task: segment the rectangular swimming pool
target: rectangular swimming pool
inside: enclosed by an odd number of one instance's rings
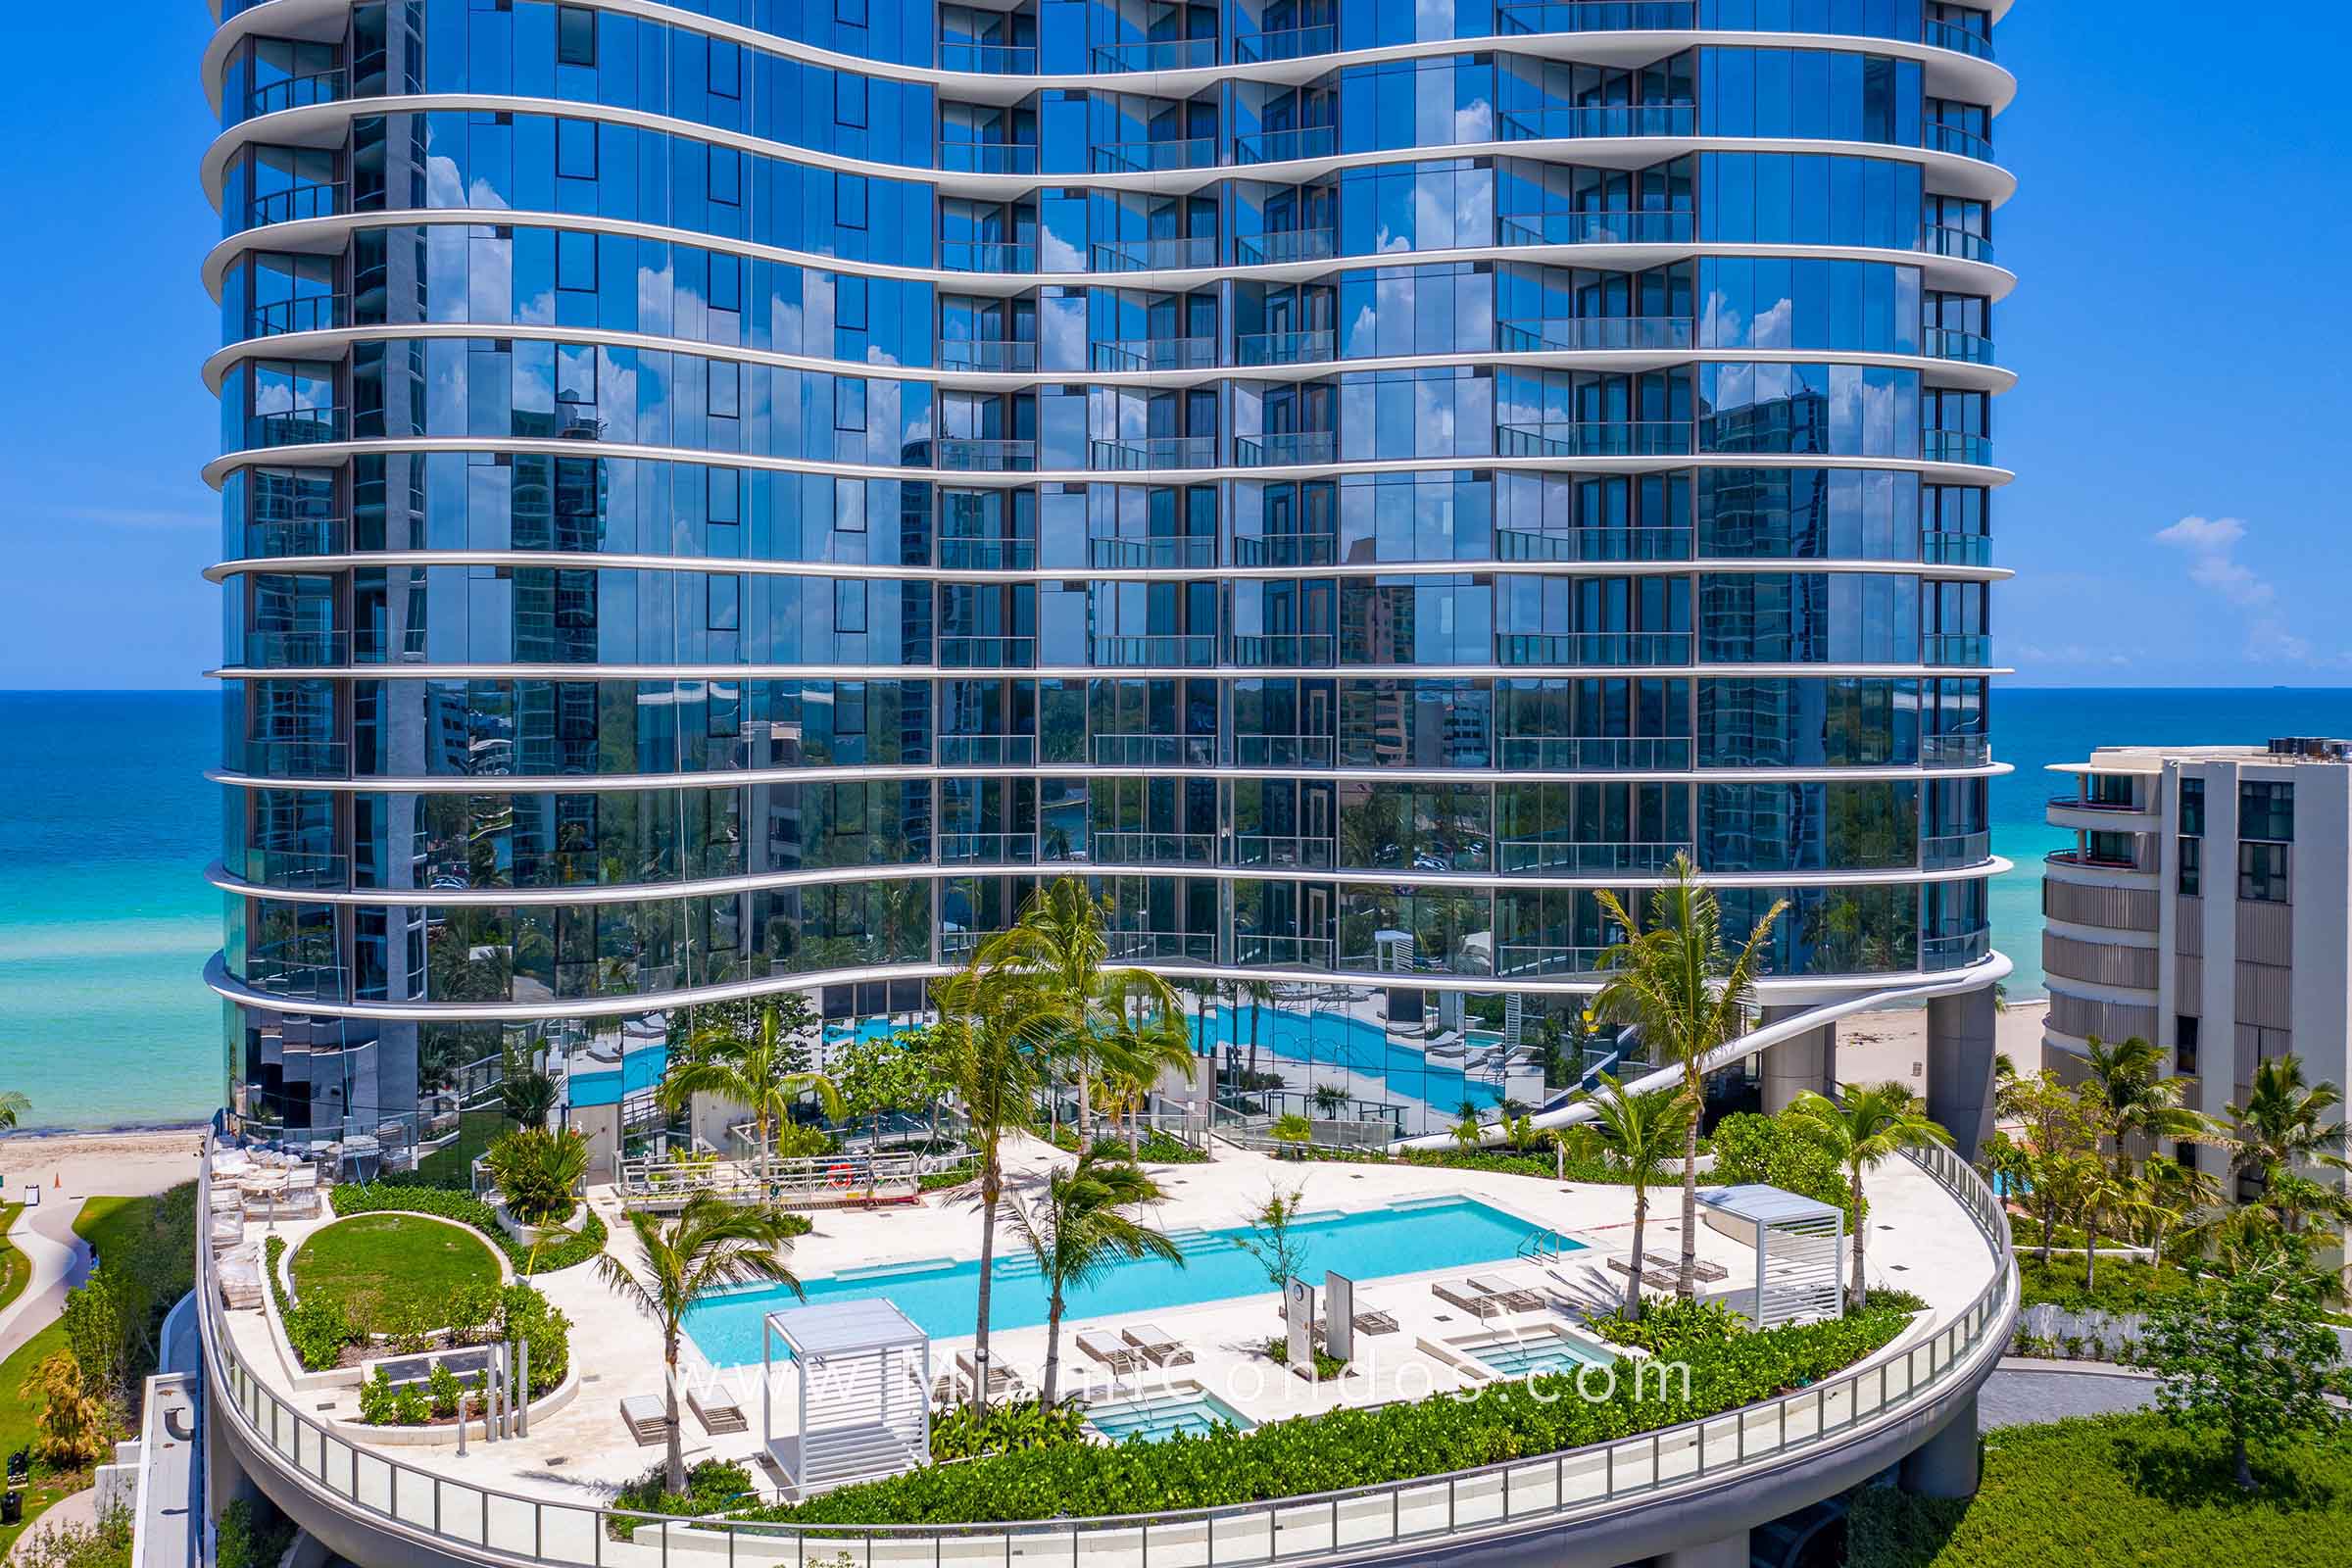
[[[1537,1375],[1571,1372],[1583,1364],[1611,1365],[1616,1357],[1603,1349],[1548,1328],[1542,1331],[1467,1345],[1460,1348],[1505,1377],[1516,1379]]]
[[[1293,1228],[1306,1246],[1301,1277],[1319,1283],[1328,1268],[1359,1281],[1510,1260],[1529,1237],[1546,1229],[1473,1199],[1440,1198],[1413,1200],[1382,1210],[1309,1215]],[[1174,1233],[1184,1251],[1183,1264],[1153,1259],[1120,1265],[1068,1297],[1066,1320],[1152,1312],[1274,1291],[1264,1271],[1234,1240],[1249,1228]],[[976,1324],[978,1260],[939,1260],[805,1280],[808,1301],[885,1298],[936,1341],[972,1335]],[[794,1303],[789,1290],[771,1285],[713,1296],[688,1312],[684,1328],[705,1358],[716,1368],[760,1362],[764,1313]],[[991,1331],[1039,1326],[1047,1322],[1048,1295],[1029,1258],[999,1255],[992,1291]],[[999,1247],[1011,1243],[1001,1220]]]
[[[1156,1443],[1181,1436],[1204,1436],[1221,1426],[1238,1431],[1249,1431],[1253,1424],[1206,1390],[1189,1389],[1124,1401],[1096,1405],[1087,1412],[1087,1422],[1114,1444],[1134,1437]]]

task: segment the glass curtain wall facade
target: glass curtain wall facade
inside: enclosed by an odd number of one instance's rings
[[[432,1162],[517,1051],[551,1053],[583,1095],[639,1093],[698,1007],[792,987],[844,1022],[918,1010],[924,982],[1009,920],[1042,877],[1083,875],[1110,907],[1115,955],[1179,978],[1223,1089],[1298,1108],[1317,1091],[1419,1133],[1475,1104],[1541,1103],[1583,1070],[1574,1019],[1608,936],[1594,891],[1638,901],[1679,851],[1719,881],[1735,926],[1788,900],[1771,939],[1774,974],[1826,995],[1985,962],[1987,702],[1994,364],[1995,116],[2011,96],[1986,11],[1918,0],[1440,0],[1436,5],[709,0],[652,9],[531,0],[229,0],[206,65],[224,129],[204,167],[224,233],[206,270],[220,304],[223,684],[225,1051],[233,1110],[256,1128],[383,1138],[390,1163]]]

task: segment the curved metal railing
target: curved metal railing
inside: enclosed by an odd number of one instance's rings
[[[487,1489],[411,1466],[339,1437],[273,1390],[239,1355],[217,1301],[210,1232],[200,1230],[200,1294],[207,1375],[220,1408],[265,1458],[351,1514],[451,1553],[486,1561],[668,1567],[672,1552],[769,1568],[811,1568],[824,1563],[964,1565],[1101,1561],[1109,1552],[1159,1568],[1224,1568],[1259,1562],[1317,1562],[1442,1539],[1574,1522],[1635,1501],[1690,1493],[1813,1452],[1828,1453],[1895,1420],[1957,1383],[2006,1344],[2018,1291],[2005,1211],[1994,1193],[1958,1154],[1933,1148],[1909,1155],[1970,1214],[1993,1256],[1993,1278],[1962,1312],[1917,1345],[1788,1396],[1631,1438],[1447,1474],[1311,1495],[1141,1516],[917,1526],[797,1526],[722,1520],[682,1520]]]

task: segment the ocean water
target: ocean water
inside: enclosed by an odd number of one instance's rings
[[[85,1128],[202,1119],[219,1103],[223,1078],[219,1003],[201,983],[203,961],[219,945],[220,898],[201,877],[220,850],[220,793],[201,776],[218,755],[219,700],[213,693],[0,693],[0,1086],[24,1091],[35,1102],[26,1125]],[[2015,999],[2041,995],[2039,885],[2042,857],[2066,840],[2044,822],[2044,801],[2066,786],[2045,764],[2082,759],[2095,744],[2254,744],[2288,733],[2352,736],[2352,690],[2268,688],[2161,690],[2002,688],[1993,697],[1995,754],[2016,770],[1991,782],[1990,820],[1995,851],[2017,864],[1990,889],[1994,940],[2019,967],[2009,989]]]
[[[223,1074],[220,1001],[202,983],[203,962],[219,946],[222,897],[203,880],[203,869],[220,854],[220,794],[201,776],[220,752],[220,699],[216,693],[0,693],[0,1087],[20,1090],[33,1101],[26,1127],[95,1128],[203,1120],[220,1102]]]

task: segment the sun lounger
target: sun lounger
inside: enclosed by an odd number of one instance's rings
[[[1659,1291],[1674,1291],[1680,1282],[1674,1265],[1662,1263],[1653,1256],[1646,1259],[1641,1276],[1643,1283]],[[1606,1266],[1614,1272],[1629,1276],[1635,1271],[1627,1259],[1612,1257],[1606,1260]]]
[[[1500,1275],[1472,1276],[1467,1282],[1472,1289],[1501,1303],[1501,1310],[1508,1312],[1534,1311],[1544,1305],[1545,1293],[1518,1278]]]
[[[1432,1283],[1433,1293],[1443,1300],[1483,1320],[1492,1316],[1535,1309],[1543,1304],[1541,1295],[1486,1276],[1465,1281]]]
[[[748,1418],[732,1394],[720,1389],[707,1393],[700,1390],[689,1390],[687,1396],[688,1406],[707,1431],[712,1435],[748,1431]]]
[[[1121,1341],[1112,1341],[1091,1331],[1083,1331],[1077,1335],[1077,1345],[1083,1354],[1115,1374],[1126,1374],[1140,1371],[1147,1362],[1142,1349]]]
[[[983,1398],[994,1398],[999,1396],[1013,1393],[1019,1381],[1011,1369],[1001,1361],[992,1357],[986,1388],[983,1392]],[[979,1381],[978,1368],[971,1351],[963,1350],[956,1353],[956,1366],[965,1388],[975,1387]]]
[[[1390,1312],[1374,1309],[1353,1312],[1351,1321],[1355,1333],[1369,1336],[1377,1336],[1399,1332],[1399,1324]],[[1319,1318],[1313,1327],[1318,1336],[1328,1333],[1327,1320]]]
[[[1703,1283],[1720,1283],[1729,1278],[1729,1270],[1724,1265],[1700,1258],[1694,1261],[1694,1280]],[[1646,1252],[1643,1260],[1649,1270],[1662,1270],[1679,1278],[1680,1255]]]
[[[662,1397],[648,1395],[624,1396],[619,1402],[620,1416],[638,1446],[646,1446],[666,1442],[670,1432],[665,1403]]]
[[[1189,1364],[1194,1361],[1194,1352],[1174,1337],[1153,1324],[1141,1324],[1123,1331],[1122,1340],[1142,1354],[1151,1365],[1160,1367]]]

